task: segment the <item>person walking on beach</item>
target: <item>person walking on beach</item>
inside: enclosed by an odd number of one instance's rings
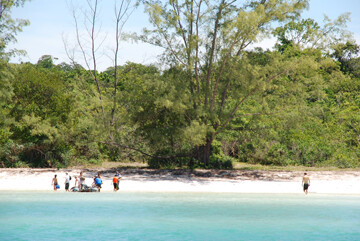
[[[69,192],[67,191],[69,191],[70,181],[70,177],[67,172],[65,178],[65,184],[64,182],[65,186],[65,191]]]
[[[119,190],[119,174],[116,173],[113,178],[114,193],[115,192]]]
[[[58,179],[57,181],[57,176],[55,173],[53,180],[52,178],[52,184],[55,192],[56,190],[57,192]]]
[[[99,190],[103,187],[101,186],[103,182],[102,181],[100,173],[100,171],[97,176],[94,177],[94,181],[95,185],[98,189],[99,193],[101,191]]]
[[[310,179],[307,175],[307,173],[304,173],[303,179],[302,180],[303,190],[306,195],[308,194],[308,188],[310,185]]]

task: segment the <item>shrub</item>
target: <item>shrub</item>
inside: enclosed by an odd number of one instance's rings
[[[339,152],[335,154],[334,154],[331,159],[324,163],[325,166],[332,166],[340,168],[356,168],[360,166],[360,163],[357,157],[354,153],[345,153]]]
[[[212,169],[224,169],[229,170],[233,169],[232,158],[228,156],[222,155],[214,154],[210,157],[210,161],[209,164],[207,168]]]
[[[261,164],[266,165],[270,165],[283,166],[287,165],[288,153],[286,146],[283,145],[279,143],[275,143],[277,144],[272,145],[269,149],[265,156],[265,158],[262,162]]]
[[[248,162],[252,160],[253,156],[255,153],[256,149],[253,143],[247,143],[247,144],[239,146],[239,151],[238,160],[241,162]]]

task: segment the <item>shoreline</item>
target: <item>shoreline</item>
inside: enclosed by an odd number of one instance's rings
[[[303,194],[301,183],[304,171],[255,171],[233,170],[164,170],[142,169],[133,169],[121,168],[117,169],[122,175],[119,192],[176,192],[211,193],[286,194]],[[0,168],[0,191],[53,191],[51,183],[53,176],[57,173],[60,186],[59,192],[65,192],[64,188],[65,174],[67,171],[71,177],[78,176],[81,170],[86,178],[85,184],[92,185],[92,178],[98,171],[101,173],[103,182],[101,192],[113,192],[112,178],[116,171],[116,169],[54,169],[40,169],[20,168],[16,169],[6,168]],[[341,194],[360,195],[360,171],[308,171],[311,180],[311,184],[309,188],[309,194]],[[70,187],[74,186],[75,178],[71,178]]]

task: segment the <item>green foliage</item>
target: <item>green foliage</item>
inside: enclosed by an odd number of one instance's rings
[[[7,59],[11,56],[18,54],[22,54],[25,52],[14,49],[6,51],[7,45],[12,42],[16,42],[16,36],[18,32],[21,32],[23,27],[29,25],[29,21],[21,19],[15,19],[11,18],[11,10],[15,7],[23,6],[26,0],[0,0],[0,57],[3,59]]]
[[[346,25],[350,20],[350,13],[346,13],[339,16],[336,20],[332,21],[326,15],[324,18],[324,24],[325,25],[321,26],[316,22],[312,19],[293,20],[289,22],[282,26],[277,27],[273,32],[273,35],[277,37],[278,43],[274,46],[278,51],[283,52],[287,48],[297,46],[303,49],[306,48],[311,48],[320,49],[326,51],[344,41],[351,39],[351,34],[346,29]]]
[[[38,60],[37,65],[38,67],[43,68],[50,69],[56,66],[53,63],[53,57],[50,55],[45,55],[43,56]]]
[[[189,122],[186,116],[191,113],[190,104],[185,97],[176,96],[182,88],[181,81],[182,71],[174,69],[161,73],[155,67],[130,64],[120,67],[122,79],[119,83],[122,109],[120,113],[126,113],[122,119],[123,127],[113,137],[116,143],[136,147],[153,155],[149,160],[149,166],[153,168],[199,168],[232,169],[232,164],[236,159],[243,162],[271,165],[335,166],[344,168],[359,166],[359,103],[360,83],[357,79],[344,76],[335,63],[318,55],[316,51],[301,51],[304,68],[297,68],[289,75],[262,86],[266,90],[260,95],[254,95],[239,109],[239,113],[224,132],[212,141],[209,162],[206,166],[194,159],[196,146],[202,143],[208,130],[201,131],[200,123],[195,121]],[[2,112],[7,121],[2,122],[4,127],[1,132],[2,147],[0,151],[1,165],[9,167],[62,167],[72,164],[81,163],[100,164],[104,158],[116,161],[136,159],[140,157],[137,152],[124,148],[99,143],[97,139],[106,138],[106,132],[98,114],[99,106],[96,99],[96,92],[92,83],[87,81],[87,73],[71,68],[64,71],[53,65],[51,72],[44,67],[22,64],[4,72],[12,84],[7,83],[10,95],[4,92],[2,100],[3,106]],[[270,61],[275,68],[277,61],[282,61],[278,54],[258,49],[247,53],[246,59],[232,64],[235,69],[231,73],[235,79],[238,73],[255,75],[244,67],[247,60],[255,69],[257,64],[267,71]],[[234,98],[241,92],[243,84],[239,82]]]
[[[6,143],[8,139],[11,134],[10,129],[10,125],[12,121],[9,117],[9,113],[11,106],[10,104],[13,93],[13,89],[11,83],[13,79],[13,75],[11,73],[8,68],[8,66],[5,61],[1,60],[0,61],[0,145]]]
[[[144,32],[140,39],[165,48],[161,68],[132,63],[116,67],[117,79],[113,66],[102,72],[96,72],[97,83],[94,82],[93,73],[77,64],[55,64],[51,55],[43,55],[36,64],[9,64],[6,60],[11,53],[4,49],[27,22],[11,20],[10,7],[21,5],[26,1],[1,1],[7,8],[0,17],[0,134],[0,167],[50,167],[59,168],[77,164],[89,164],[100,165],[103,160],[119,161],[144,159],[151,168],[199,168],[232,169],[235,161],[267,165],[334,166],[344,168],[360,167],[360,115],[359,46],[353,42],[347,42],[347,35],[343,27],[347,20],[347,14],[332,22],[328,19],[324,26],[319,25],[311,19],[298,20],[300,11],[306,6],[308,1],[251,1],[247,5],[219,4],[215,1],[191,1],[145,1],[147,11],[155,28]],[[248,45],[271,32],[278,37],[278,43],[275,50],[245,49]],[[279,27],[271,31],[271,26],[275,20]]]
[[[338,62],[339,60],[341,70],[345,73],[350,74],[359,79],[360,75],[360,46],[353,42],[348,41],[345,43],[340,43],[334,47],[334,51],[332,55]]]
[[[233,169],[233,160],[231,157],[223,155],[213,154],[210,157],[210,161],[208,166],[205,168],[212,169],[222,169],[229,170]]]

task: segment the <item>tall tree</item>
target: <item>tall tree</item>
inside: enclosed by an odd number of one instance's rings
[[[119,78],[118,63],[120,43],[123,33],[122,31],[131,14],[136,6],[136,1],[130,0],[114,0],[114,13],[115,17],[114,32],[114,50],[112,54],[105,54],[109,56],[112,55],[111,59],[113,60],[114,65],[112,75],[108,75],[109,71],[101,74],[98,70],[98,66],[99,56],[104,54],[99,52],[105,39],[104,35],[101,29],[101,22],[99,10],[101,6],[101,1],[97,0],[86,0],[86,7],[81,16],[80,16],[74,7],[73,12],[73,16],[76,29],[76,44],[79,49],[82,56],[82,61],[84,62],[90,76],[96,85],[101,108],[99,112],[100,117],[104,126],[104,135],[107,140],[105,141],[114,141],[114,136],[119,127],[116,123],[118,116],[116,116],[118,99],[118,83]],[[75,63],[75,56],[72,54],[76,51],[70,51],[69,45],[65,44],[65,48],[71,61]],[[84,25],[81,25],[80,18],[85,17]],[[107,80],[114,84],[111,86],[107,84]],[[82,28],[86,29],[86,34],[83,34]],[[108,93],[112,91],[112,96]]]
[[[281,22],[298,17],[300,13],[308,4],[308,0],[268,0],[243,2],[234,0],[230,1],[225,0],[215,1],[191,0],[182,1],[172,0],[163,2],[154,0],[144,1],[150,21],[156,29],[146,30],[142,38],[146,42],[165,48],[165,56],[172,66],[177,66],[185,72],[182,82],[184,97],[188,99],[191,105],[185,112],[188,122],[183,133],[203,133],[192,144],[197,147],[198,159],[202,160],[206,166],[209,162],[211,145],[215,137],[225,129],[237,114],[243,103],[259,92],[265,90],[267,84],[294,68],[297,63],[288,61],[283,56],[273,55],[266,66],[252,66],[247,57],[246,48],[268,33],[272,23]],[[235,65],[239,69],[234,69]]]

